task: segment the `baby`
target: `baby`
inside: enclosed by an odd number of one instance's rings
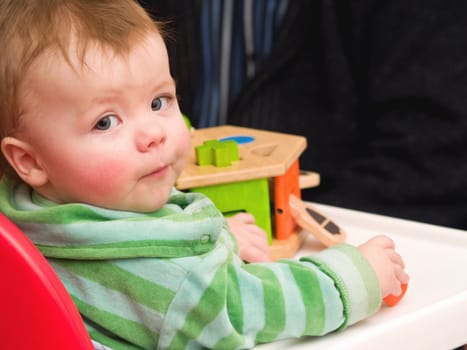
[[[176,85],[170,74],[163,25],[152,20],[138,4],[131,0],[86,1],[82,0],[0,0],[0,44],[3,52],[0,58],[0,112],[1,164],[4,175],[0,183],[0,210],[20,227],[48,259],[75,302],[93,339],[113,349],[250,348],[256,344],[291,337],[323,334],[346,327],[373,314],[380,308],[382,296],[400,293],[400,284],[408,281],[403,262],[390,238],[378,236],[357,248],[341,244],[299,261],[287,260],[246,264],[242,261],[268,261],[265,235],[246,214],[234,217],[228,224],[211,202],[201,194],[179,192],[172,187],[185,164],[190,146],[190,137],[177,103]]]

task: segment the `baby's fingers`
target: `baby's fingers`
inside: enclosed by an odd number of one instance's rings
[[[267,262],[271,261],[269,247],[267,244],[256,244],[250,240],[250,241],[243,244],[240,248],[240,258],[245,261],[250,262]]]
[[[382,296],[385,297],[388,295],[399,296],[402,292],[402,285],[404,285],[408,284],[409,280],[409,275],[398,265],[394,265],[394,274],[390,282],[387,286],[386,293]]]
[[[253,224],[255,223],[255,219],[253,215],[248,213],[243,212],[239,212],[241,213],[238,213],[229,218],[229,220],[235,220],[242,223],[249,224]]]
[[[269,252],[269,248],[265,250],[261,249],[258,249],[257,247],[253,249],[249,255],[249,259],[245,259],[248,261],[253,263],[264,262],[270,262],[271,260]]]
[[[378,235],[371,239],[376,243],[382,247],[384,248],[393,249],[395,248],[395,244],[393,240],[390,238],[386,236],[382,235]]]
[[[405,264],[401,256],[397,252],[392,249],[388,249],[387,252],[388,256],[392,263],[397,265],[401,267],[401,268],[405,268]]]
[[[405,264],[402,258],[398,253],[393,250],[386,250],[389,258],[390,260],[393,264],[394,273],[395,277],[399,283],[406,284],[407,284],[409,280],[409,276],[405,271]]]
[[[409,282],[410,278],[409,276],[403,268],[398,265],[395,268],[395,275],[397,279],[400,284],[406,284]]]

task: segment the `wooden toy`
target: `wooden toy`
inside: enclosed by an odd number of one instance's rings
[[[314,234],[317,238],[327,246],[331,246],[342,242],[342,237],[345,237],[345,234],[340,227],[320,212],[309,203],[305,203],[295,196],[296,195],[290,194],[290,204],[293,218],[294,218],[299,226]],[[314,220],[309,220],[310,215]]]
[[[300,247],[305,237],[301,227],[315,235],[317,239],[327,246],[343,242],[346,236],[344,231],[309,204],[301,201],[301,189],[319,185],[319,174],[300,171],[298,159],[307,146],[306,138],[300,136],[228,125],[192,131],[192,143],[194,147],[186,166],[175,186],[181,190],[189,190],[203,193],[210,197],[224,215],[231,215],[244,210],[255,216],[256,224],[267,232],[271,246],[270,254],[273,259],[293,256]]]

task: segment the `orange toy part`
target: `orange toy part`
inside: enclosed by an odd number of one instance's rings
[[[384,300],[385,304],[391,307],[395,306],[403,297],[405,295],[408,285],[406,284],[401,284],[401,289],[402,289],[401,293],[397,296],[391,295],[386,296],[383,300]]]
[[[292,216],[289,200],[290,195],[292,194],[299,198],[301,197],[301,191],[299,185],[299,163],[296,159],[283,176],[274,177],[274,195],[275,217],[275,232],[277,240],[284,240],[289,238],[294,232],[296,227],[296,223]]]

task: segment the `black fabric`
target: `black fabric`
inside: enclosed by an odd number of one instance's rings
[[[253,79],[246,83],[239,98],[229,106],[228,124],[239,125],[303,135],[308,138],[309,146],[300,159],[302,169],[318,171],[322,178],[321,187],[303,192],[305,198],[313,201],[465,229],[467,223],[467,1],[415,0],[348,0],[322,1],[290,0],[289,8],[280,31],[274,41],[273,53]],[[199,59],[199,0],[153,1],[145,0],[143,4],[158,18],[169,19],[174,39],[168,41],[171,68],[176,81],[182,109],[196,127],[198,116],[192,113]]]

